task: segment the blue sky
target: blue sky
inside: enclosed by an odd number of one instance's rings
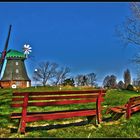
[[[123,72],[128,68],[132,74],[132,78],[136,78],[136,67],[128,61],[138,52],[138,48],[130,45],[129,47],[124,47],[123,43],[118,38],[115,33],[115,27],[125,21],[125,18],[130,15],[129,2],[18,2],[0,2],[0,51],[2,51],[4,46],[8,31],[9,25],[12,24],[12,30],[9,45],[9,49],[14,49],[22,51],[23,45],[28,43],[32,48],[31,58],[26,59],[26,65],[29,77],[32,78],[32,74],[38,63],[39,62],[44,60],[58,63],[61,66],[66,66],[70,67],[71,71],[71,75],[82,74],[86,74],[92,72],[97,73],[97,82],[101,83],[106,75],[115,74],[118,78],[118,80],[123,80]]]

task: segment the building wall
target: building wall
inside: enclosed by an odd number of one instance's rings
[[[30,80],[27,74],[26,68],[24,62],[24,60],[22,59],[17,58],[13,58],[11,59],[7,59],[6,67],[4,71],[4,73],[1,79],[3,81],[8,81],[12,80],[19,81],[30,81]]]
[[[11,85],[16,85],[16,88],[26,88],[28,85],[30,88],[31,84],[31,81],[5,81],[1,81],[1,87],[4,88],[10,88],[13,86]],[[29,84],[26,83],[28,82]]]
[[[1,79],[0,84],[1,84],[0,86],[3,88],[9,88],[14,87],[11,85],[16,85],[16,88],[23,88],[30,87],[31,85],[31,81],[28,76],[27,73],[26,68],[24,62],[25,59],[15,57],[13,58],[7,58],[6,69],[5,67],[4,73]]]

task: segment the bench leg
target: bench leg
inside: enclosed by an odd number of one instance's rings
[[[126,119],[130,119],[131,115],[131,104],[129,104],[127,105],[126,114]]]
[[[131,115],[130,111],[129,113],[128,111],[126,114],[126,119],[130,119]]]
[[[20,121],[18,129],[18,133],[25,134],[26,123],[25,120],[20,119]]]
[[[102,120],[102,117],[100,113],[98,113],[97,116],[97,123],[100,124]]]

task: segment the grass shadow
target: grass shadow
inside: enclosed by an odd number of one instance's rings
[[[120,119],[124,114],[125,113],[113,113],[110,117],[106,118],[103,118],[102,121],[105,122],[116,121]]]
[[[70,123],[64,124],[58,124],[54,125],[54,123],[52,126],[52,124],[44,126],[31,126],[33,127],[27,126],[26,128],[26,132],[29,132],[41,130],[50,130],[55,129],[64,128],[72,126],[83,126],[88,124],[92,124],[96,127],[97,127],[99,126],[95,124],[95,121],[93,124],[93,121],[89,123],[89,122],[88,120],[84,120],[84,121]],[[121,118],[124,114],[116,113],[115,116],[111,117],[113,116],[110,117],[104,118],[103,117],[102,122],[110,122],[115,121]],[[11,128],[11,133],[17,133],[17,130],[19,129],[15,128]]]
[[[68,127],[73,126],[83,126],[89,124],[88,121],[79,121],[81,122],[77,122],[65,124],[60,124],[52,125],[40,126],[30,127],[26,127],[26,132],[30,132],[40,130],[47,130],[56,129]],[[17,130],[19,129],[15,128],[11,128],[11,133],[17,133]]]

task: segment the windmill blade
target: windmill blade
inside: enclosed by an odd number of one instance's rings
[[[30,46],[28,49],[32,49]]]
[[[10,25],[9,28],[8,36],[6,42],[4,50],[7,51],[9,40],[11,31],[12,25]]]
[[[4,49],[2,52],[2,54],[0,60],[0,76],[2,71],[2,70],[5,58],[8,46],[10,36],[12,24],[11,26],[10,24],[9,28],[8,37],[7,37]]]
[[[31,49],[33,48],[29,46],[31,45],[27,44],[25,44],[23,47],[24,54],[26,55],[26,59],[30,53],[31,52],[33,51]]]

